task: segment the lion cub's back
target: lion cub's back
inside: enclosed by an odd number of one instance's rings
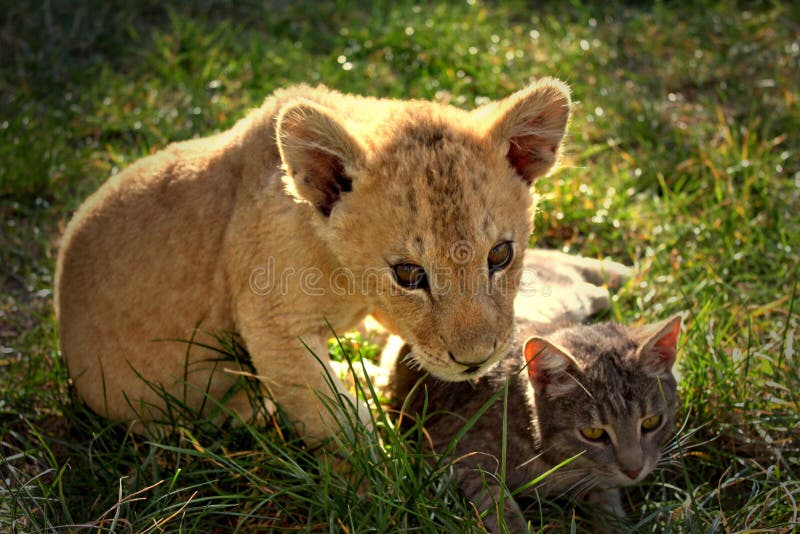
[[[106,182],[76,211],[63,237],[57,267],[57,308],[62,307],[63,290],[82,293],[98,286],[109,286],[122,281],[114,277],[138,271],[140,266],[147,265],[146,271],[153,272],[153,263],[167,255],[172,263],[184,253],[194,260],[214,242],[218,242],[225,222],[230,216],[236,184],[232,178],[231,165],[220,157],[218,150],[204,150],[208,146],[213,146],[214,137],[172,144],[160,152],[140,160]],[[101,280],[94,280],[94,273],[103,273],[107,276]],[[204,157],[194,156],[205,151]]]
[[[145,347],[153,346],[153,338],[175,337],[188,340],[192,327],[200,321],[224,321],[224,278],[219,262],[222,239],[233,204],[235,185],[230,164],[216,145],[218,137],[173,144],[154,155],[141,160],[110,179],[80,207],[67,227],[57,262],[55,288],[55,301],[62,352],[76,381],[99,380],[97,361],[102,361],[110,378],[115,372],[113,365],[140,364],[145,371],[157,362],[136,362],[137,358],[147,359]]]

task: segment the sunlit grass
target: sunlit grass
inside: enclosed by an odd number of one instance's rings
[[[224,130],[275,88],[298,82],[326,84],[344,91],[407,98],[431,98],[467,108],[514,91],[534,76],[555,75],[569,82],[576,100],[563,168],[538,185],[544,197],[532,243],[593,256],[607,255],[638,267],[636,276],[614,298],[612,316],[627,323],[687,310],[680,360],[683,429],[671,453],[672,463],[645,484],[626,493],[631,527],[641,531],[730,531],[797,528],[800,468],[800,369],[796,353],[800,227],[800,45],[795,2],[739,6],[726,2],[704,2],[701,6],[619,4],[471,2],[416,6],[406,2],[283,4],[203,2],[166,9],[161,2],[21,2],[0,11],[0,498],[0,531],[80,530],[82,524],[109,531],[345,530],[418,528],[425,531],[477,529],[476,515],[441,471],[433,474],[417,450],[421,435],[398,435],[385,418],[376,432],[345,443],[356,478],[344,477],[307,450],[277,418],[268,427],[232,426],[221,432],[199,423],[156,442],[132,435],[124,426],[108,424],[70,401],[68,380],[57,353],[51,308],[53,259],[60,234],[73,209],[108,176],[172,141]],[[585,514],[573,515],[567,503],[530,508],[533,529],[587,527]],[[357,339],[367,360],[376,357],[377,347]],[[331,344],[336,359],[359,352]],[[371,498],[358,491],[359,477],[369,486]]]

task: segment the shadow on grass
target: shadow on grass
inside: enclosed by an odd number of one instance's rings
[[[342,425],[329,447],[311,450],[297,436],[280,412],[263,424],[243,421],[230,411],[221,427],[195,414],[172,396],[165,401],[173,406],[166,414],[183,414],[182,421],[148,426],[149,437],[134,434],[129,426],[110,423],[90,411],[76,398],[61,416],[46,416],[33,422],[23,419],[3,425],[5,437],[0,447],[0,471],[4,506],[0,506],[0,523],[22,531],[76,529],[146,532],[159,528],[209,532],[304,529],[311,531],[348,529],[359,532],[373,527],[386,532],[418,527],[425,531],[462,531],[475,521],[469,508],[457,497],[453,486],[444,475],[448,467],[428,467],[424,455],[413,456],[403,437],[394,431],[385,411],[376,410],[372,426],[382,431],[373,433],[357,420],[357,410],[339,397],[322,397]],[[254,381],[244,380],[252,401],[260,404],[261,389]],[[377,395],[369,381],[360,395]]]
[[[156,529],[213,532],[246,531],[365,531],[480,532],[478,512],[459,495],[452,479],[452,463],[446,456],[492,402],[501,402],[502,388],[464,425],[440,459],[427,452],[426,422],[438,414],[424,410],[396,426],[392,409],[373,404],[371,430],[358,421],[357,409],[338,395],[321,397],[342,425],[327,448],[309,449],[291,428],[283,414],[261,414],[262,423],[243,421],[228,410],[223,425],[197,414],[175,397],[167,396],[165,415],[179,418],[147,426],[150,437],[134,434],[128,424],[113,424],[92,412],[74,396],[62,415],[2,422],[5,437],[0,445],[0,471],[5,508],[0,505],[0,523],[22,531],[81,530],[150,532]],[[660,506],[650,507],[635,528],[647,531],[665,523],[675,507],[665,504],[665,487],[673,500],[685,495],[678,489],[685,480],[683,457],[692,435],[683,429],[670,447],[667,461],[678,469],[658,472],[656,481],[628,491],[628,507],[638,511],[652,491],[658,491]],[[596,509],[566,501],[541,501],[523,495],[520,501],[534,528],[591,531]],[[220,352],[226,360],[247,361],[240,345],[220,339]],[[377,399],[379,395],[362,367],[364,381],[356,381],[356,392],[361,399]],[[261,407],[262,390],[256,381],[246,378],[236,387],[245,387],[253,404]],[[337,342],[339,354],[359,355],[357,348]]]
[[[622,296],[616,311],[632,318],[681,307],[697,310],[683,360],[685,404],[711,444],[683,458],[689,482],[670,476],[635,500],[669,508],[687,529],[793,527],[799,490],[791,464],[797,460],[797,358],[790,352],[796,329],[797,174],[800,170],[797,25],[800,4],[712,2],[690,6],[677,3],[541,4],[534,11],[523,3],[438,4],[435,8],[341,2],[321,4],[202,2],[167,8],[154,2],[53,1],[18,2],[0,9],[0,281],[3,351],[0,392],[4,416],[0,425],[18,434],[17,443],[3,454],[28,478],[37,492],[29,502],[63,521],[58,491],[84,491],[63,477],[82,477],[106,489],[119,487],[112,452],[124,448],[119,466],[128,473],[167,473],[159,448],[84,414],[68,415],[81,423],[64,430],[60,418],[39,420],[37,414],[57,412],[66,395],[47,390],[61,386],[49,303],[55,242],[69,213],[109,175],[167,143],[226,127],[275,87],[298,81],[323,81],[342,90],[405,97],[433,97],[467,107],[521,86],[530,76],[559,75],[570,81],[577,101],[566,170],[542,182],[540,190],[551,197],[537,222],[538,236],[555,247],[637,260],[643,268],[635,289]],[[213,460],[197,465],[210,473],[185,484],[240,484],[242,475],[226,475]],[[119,497],[105,493],[79,511],[94,519],[112,508]],[[34,430],[40,427],[65,443],[54,461]],[[224,433],[203,437],[202,445],[232,449]],[[144,505],[126,489],[128,509]],[[110,461],[92,459],[94,450],[109,451]],[[280,513],[293,514],[289,497],[278,506]],[[196,451],[192,443],[175,438],[174,446]],[[265,485],[264,495],[288,495]],[[171,514],[186,501],[181,497],[172,502]],[[13,421],[35,419],[33,427]]]

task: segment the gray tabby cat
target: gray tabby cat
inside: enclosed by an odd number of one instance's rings
[[[464,425],[508,380],[506,485],[512,492],[571,457],[577,457],[525,492],[533,496],[581,496],[618,516],[624,515],[618,488],[638,483],[653,471],[660,457],[661,449],[673,431],[676,403],[676,381],[672,373],[681,321],[678,315],[659,323],[642,326],[624,326],[612,323],[566,326],[544,334],[545,327],[531,323],[521,325],[520,339],[529,338],[510,353],[493,372],[473,382],[446,383],[426,376],[414,395],[407,399],[406,415],[420,415],[427,394],[427,417],[425,424],[434,451],[442,453]],[[483,522],[490,531],[499,532],[499,505],[503,491],[499,480],[503,418],[503,393],[458,442],[450,455],[459,487],[480,511],[489,510]],[[392,396],[401,404],[424,374],[409,366],[408,345],[395,363]],[[511,495],[505,493],[502,514],[511,533],[528,531],[519,507]]]

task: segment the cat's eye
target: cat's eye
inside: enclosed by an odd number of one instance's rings
[[[602,439],[606,436],[606,432],[603,428],[595,427],[580,428],[580,432],[584,438],[593,441],[598,441]]]
[[[505,241],[496,245],[491,249],[487,258],[488,267],[490,272],[495,272],[504,268],[510,264],[513,258],[513,247],[511,241]]]
[[[420,289],[426,289],[428,285],[427,275],[423,267],[410,263],[401,263],[394,266],[393,270],[396,282],[401,286],[407,289],[413,290]]]
[[[641,426],[644,431],[651,431],[655,429],[660,426],[662,419],[662,415],[655,415],[646,418],[642,420]]]

